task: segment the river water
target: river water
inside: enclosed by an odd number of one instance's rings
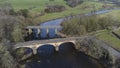
[[[49,52],[53,55],[48,55],[47,57],[43,56],[44,57],[37,55],[37,56],[32,58],[32,60],[26,63],[26,68],[104,68],[101,64],[94,59],[88,56],[81,52],[75,52],[77,51],[73,52],[69,52],[65,54],[64,54],[57,52],[53,52],[53,49],[51,48],[45,49],[44,46],[42,50],[44,51],[44,49],[47,54]],[[54,20],[53,20],[46,22],[45,22],[39,25],[42,26],[60,26],[60,25],[64,19],[62,18]],[[56,37],[55,31],[56,30],[52,28],[50,29],[49,30],[49,37],[52,38]],[[41,29],[41,32],[40,37],[44,38],[47,38],[46,31],[46,29]],[[97,14],[101,14],[113,11],[111,10],[102,10],[94,13]],[[36,33],[35,32],[35,37],[39,37]],[[91,14],[90,13],[86,14],[86,15],[90,16]],[[62,28],[58,29],[58,30],[62,30],[60,29]]]
[[[55,30],[54,28],[50,28],[47,36],[47,32],[46,29],[41,29],[41,32],[40,36],[38,36],[37,31],[35,28],[33,32],[34,33],[34,37],[39,38],[39,37],[43,38],[43,39],[48,37],[49,35],[49,38],[55,38],[56,37]],[[60,26],[60,25],[64,20],[64,18],[60,18],[58,19],[53,20],[45,22],[44,21],[41,25],[40,23],[40,26]],[[101,10],[93,13],[96,14],[102,14],[105,13],[113,11],[111,10]],[[91,16],[93,14],[89,13],[84,15],[88,16]],[[57,30],[60,31],[62,29],[60,28]],[[114,10],[116,10],[115,8]]]
[[[73,52],[71,53],[65,54],[55,53],[51,56],[47,57],[49,58],[41,57],[37,58],[39,59],[34,59],[30,62],[27,63],[26,67],[29,68],[105,68],[95,60],[93,59],[81,52]]]

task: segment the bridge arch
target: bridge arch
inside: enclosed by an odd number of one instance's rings
[[[55,53],[55,49],[54,45],[50,44],[46,44],[39,46],[37,49],[37,55],[41,57],[48,57],[54,54],[52,53]]]
[[[59,52],[62,53],[70,53],[76,51],[75,44],[72,42],[65,42],[59,45]]]

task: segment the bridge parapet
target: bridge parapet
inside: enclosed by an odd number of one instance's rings
[[[35,29],[48,28],[61,28],[61,26],[27,26],[26,29]]]

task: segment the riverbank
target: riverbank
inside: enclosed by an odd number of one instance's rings
[[[80,41],[81,40],[78,40],[77,45],[77,46],[80,46],[80,48],[78,47],[77,51],[78,50],[81,51],[88,55],[93,57],[102,62],[106,67],[107,68],[119,68],[120,66],[120,64],[117,62],[120,62],[120,52],[119,52],[110,46],[112,45],[108,43],[106,43],[106,42],[101,40],[94,37],[88,37],[84,38],[84,39]]]
[[[118,11],[117,12],[120,11],[120,8],[114,8],[114,9],[102,9],[102,10],[98,10],[94,12],[90,12],[90,11],[81,14],[79,13],[79,14],[70,14],[66,16],[63,16],[63,17],[53,18],[53,19],[49,18],[49,20],[46,19],[46,20],[41,21],[39,23],[43,24],[42,23],[45,23],[50,21],[54,21],[54,20],[63,19],[64,20],[65,18],[68,18],[71,17],[72,18],[72,17],[76,17],[77,16],[79,17],[79,16],[86,15],[86,16],[91,16],[92,14],[97,14],[97,15],[100,15],[101,17],[105,17],[108,16],[110,13],[111,15],[114,14],[114,12]],[[112,13],[113,12],[113,13]],[[100,14],[101,14],[101,15]],[[116,15],[115,15],[116,16]],[[115,17],[116,18],[116,17]]]

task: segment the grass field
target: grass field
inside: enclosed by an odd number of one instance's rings
[[[116,48],[116,49],[120,50],[120,39],[119,39],[115,37],[108,31],[105,31],[97,35],[98,38],[104,41],[113,45],[112,47]],[[110,17],[115,20],[120,21],[120,10],[113,10],[112,12],[106,13],[100,16],[102,16],[102,17],[106,16]],[[117,34],[120,35],[120,30],[116,30],[118,31],[113,31]]]
[[[14,9],[16,10],[19,10],[19,9],[28,9],[28,8],[33,8],[33,11],[42,11],[46,7],[46,5],[50,5],[50,4],[57,4],[57,5],[60,4],[60,5],[63,5],[66,6],[65,2],[62,0],[49,1],[49,0],[9,0],[9,1],[11,3]],[[34,7],[34,8],[33,7]]]
[[[96,37],[101,40],[112,45],[112,47],[119,50],[120,52],[120,39],[117,38],[111,34],[112,33],[107,30],[105,30],[101,32],[97,34],[96,33]]]
[[[32,13],[29,13],[33,16],[40,13],[41,11],[45,11],[43,10],[45,9],[47,5],[52,5],[50,4],[54,5],[52,4],[61,5],[62,5],[66,7],[66,10],[62,12],[56,13],[47,13],[43,16],[37,18],[34,20],[37,20],[37,22],[41,22],[49,20],[58,18],[66,16],[70,16],[68,15],[72,14],[76,15],[77,14],[85,13],[89,12],[93,10],[97,10],[101,8],[103,8],[101,7],[105,4],[96,2],[89,1],[85,1],[85,2],[81,4],[76,7],[72,8],[65,4],[67,3],[63,0],[56,0],[52,1],[46,0],[0,0],[1,3],[5,2],[6,1],[7,1],[12,4],[12,5],[16,12],[17,11],[21,9],[28,9],[33,8],[29,11]],[[110,5],[112,5],[111,3]]]
[[[115,20],[116,20],[120,21],[120,10],[119,9],[117,10],[113,10],[112,12],[106,13],[100,16],[104,16],[102,17],[107,16],[108,16]]]
[[[72,14],[75,15],[80,14],[84,14],[92,11],[93,10],[98,10],[103,7],[101,6],[104,4],[100,3],[92,2],[86,1],[88,2],[84,2],[83,4],[76,6],[78,7],[73,8],[67,7],[67,10],[63,11],[64,12],[57,13],[47,14],[47,13],[43,16],[37,18],[37,20],[42,22],[48,20],[55,19],[56,18],[68,16]],[[94,8],[92,7],[95,6]],[[87,8],[88,7],[90,8]]]

